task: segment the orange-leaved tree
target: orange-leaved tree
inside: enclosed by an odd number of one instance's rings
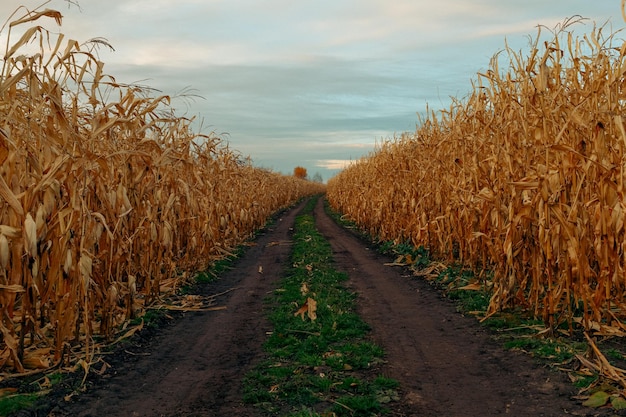
[[[294,168],[294,176],[298,178],[305,179],[307,178],[307,172],[306,168],[299,166],[298,166]]]

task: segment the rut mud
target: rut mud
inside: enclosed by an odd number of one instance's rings
[[[348,284],[358,295],[359,312],[372,329],[372,337],[386,352],[383,373],[401,383],[401,400],[389,405],[391,416],[439,417],[496,416],[580,416],[611,415],[584,407],[574,398],[575,390],[564,374],[547,369],[523,353],[503,350],[474,318],[461,316],[449,301],[427,283],[411,276],[403,268],[384,266],[391,260],[378,254],[356,235],[338,226],[325,212],[320,198],[314,212],[317,227],[331,244],[336,268],[349,274]],[[304,204],[300,204],[281,215],[274,226],[266,228],[232,268],[202,290],[207,295],[219,293],[218,304],[226,309],[216,311],[185,313],[174,318],[151,337],[138,337],[117,354],[104,358],[109,366],[102,376],[89,377],[85,390],[66,399],[60,394],[44,409],[30,413],[38,416],[119,417],[259,416],[258,411],[242,402],[242,378],[263,356],[262,345],[270,328],[264,316],[264,299],[275,287],[288,265],[291,233],[295,218]]]

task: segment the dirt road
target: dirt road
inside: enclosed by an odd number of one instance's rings
[[[372,326],[372,338],[386,350],[386,375],[401,381],[402,401],[391,405],[393,416],[518,416],[609,415],[582,407],[571,397],[575,391],[564,375],[548,371],[523,354],[502,350],[474,319],[461,316],[452,305],[426,283],[408,276],[404,270],[383,265],[388,259],[377,254],[351,233],[339,227],[325,214],[321,199],[314,210],[318,229],[331,243],[337,268],[350,274],[349,284],[359,295],[359,309],[364,320]],[[137,339],[118,356],[105,358],[111,367],[103,376],[89,383],[86,392],[75,395],[68,401],[59,400],[48,413],[35,415],[92,417],[221,416],[257,416],[258,412],[242,403],[241,377],[262,357],[262,344],[270,327],[263,316],[263,298],[274,288],[288,262],[290,247],[290,229],[301,205],[283,214],[274,227],[268,228],[229,272],[203,290],[207,295],[225,292],[217,301],[227,309],[218,311],[187,313],[166,325],[154,337]]]

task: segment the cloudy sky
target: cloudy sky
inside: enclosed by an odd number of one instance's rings
[[[326,181],[346,162],[371,153],[377,142],[414,129],[427,105],[434,110],[447,108],[451,96],[461,99],[469,92],[476,73],[487,68],[491,57],[508,43],[515,50],[528,50],[528,36],[535,36],[538,24],[551,28],[576,14],[590,19],[581,31],[590,31],[594,22],[600,25],[610,22],[614,31],[623,27],[619,0],[193,0],[51,0],[46,6],[61,11],[64,17],[61,33],[80,42],[96,37],[106,38],[116,51],[100,51],[107,72],[121,82],[146,84],[172,96],[189,89],[201,99],[173,101],[179,114],[198,118],[198,130],[220,134],[231,148],[252,159],[255,165],[291,175],[295,166],[304,166],[311,177],[318,172]],[[1,0],[0,13],[3,23],[20,4],[34,9],[45,1]],[[6,28],[0,35],[1,44],[6,43]]]

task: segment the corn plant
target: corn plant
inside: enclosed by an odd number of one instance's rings
[[[527,55],[507,48],[493,57],[487,71],[478,75],[467,98],[454,100],[449,109],[440,112],[428,111],[415,131],[381,143],[373,153],[358,161],[328,182],[329,203],[381,240],[408,241],[428,249],[434,257],[460,262],[474,271],[492,291],[490,313],[512,306],[527,308],[550,326],[580,320],[586,330],[610,323],[618,333],[626,331],[625,276],[624,242],[626,135],[623,116],[625,99],[626,44],[617,41],[616,34],[604,35],[605,27],[595,27],[583,36],[574,36],[572,28],[580,22],[567,20],[543,41],[544,27],[531,42]]]
[[[97,48],[110,46],[101,38],[82,43],[51,33],[36,23],[47,18],[61,24],[61,13],[46,9],[26,12],[5,26],[8,38],[0,78],[0,334],[0,368],[4,376],[34,368],[45,368],[85,358],[81,363],[88,364],[94,353],[96,340],[112,340],[125,322],[143,313],[145,307],[189,280],[193,275],[229,253],[265,223],[270,214],[306,195],[324,191],[322,185],[260,169],[223,144],[217,135],[193,133],[192,119],[176,116],[169,95],[152,97],[153,90],[138,86],[121,84],[104,72],[104,64],[98,59]],[[25,27],[19,40],[12,43],[11,31]]]

